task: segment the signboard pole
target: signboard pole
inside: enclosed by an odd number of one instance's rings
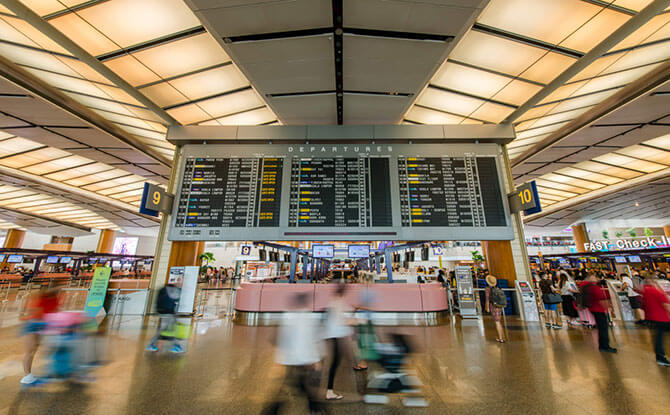
[[[94,273],[89,290],[84,311],[86,314],[92,317],[96,317],[103,307],[107,291],[109,281],[112,271],[112,267],[99,267],[94,269]]]
[[[297,265],[297,258],[298,254],[297,249],[292,249],[290,252],[290,283],[294,283],[295,281],[295,277]]]
[[[387,278],[389,283],[393,282],[392,270],[393,272],[392,261],[392,254],[393,250],[390,248],[385,248],[384,250],[385,264],[386,264]]]

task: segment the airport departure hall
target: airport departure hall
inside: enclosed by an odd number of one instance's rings
[[[670,409],[670,0],[0,0],[0,414],[45,414],[657,414]]]

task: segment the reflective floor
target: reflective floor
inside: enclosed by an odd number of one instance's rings
[[[496,343],[492,321],[486,318],[482,321],[462,321],[458,319],[441,327],[397,329],[411,335],[418,349],[410,361],[424,385],[423,390],[430,406],[426,408],[405,408],[396,396],[385,406],[364,404],[358,392],[365,382],[364,375],[351,369],[351,357],[346,357],[336,376],[335,389],[346,397],[343,401],[326,404],[327,413],[338,414],[596,414],[629,414],[666,413],[670,407],[670,368],[657,367],[651,348],[651,331],[631,326],[614,328],[614,342],[621,350],[615,355],[598,353],[593,331],[578,329],[547,330],[536,324],[527,326],[515,319],[508,319],[507,326],[510,342],[503,345]],[[6,325],[0,329],[0,414],[199,414],[212,413],[235,414],[257,414],[277,391],[284,370],[273,362],[274,328],[234,326],[225,319],[203,319],[194,323],[194,332],[185,355],[178,358],[168,353],[147,354],[143,348],[155,329],[156,319],[108,318],[105,324],[109,363],[94,372],[95,382],[83,384],[54,383],[38,388],[20,389],[22,339],[17,337],[18,325]],[[291,414],[308,413],[303,399],[291,399],[291,404],[284,413]],[[38,353],[35,372],[43,371],[46,361],[44,353]]]

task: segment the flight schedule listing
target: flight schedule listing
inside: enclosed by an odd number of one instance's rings
[[[379,227],[392,226],[389,157],[343,157],[294,157],[291,161],[291,181],[289,215],[289,227]]]
[[[505,214],[494,157],[478,157],[474,156],[456,157],[422,157],[398,156],[399,189],[400,193],[402,226],[411,227],[469,227],[506,226]]]
[[[247,157],[249,158],[188,158],[185,163],[182,185],[176,216],[176,226],[183,227],[209,228],[230,227],[279,227],[279,221],[283,158],[264,157],[260,158]]]

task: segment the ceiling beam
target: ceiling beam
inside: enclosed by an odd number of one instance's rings
[[[130,204],[89,191],[44,177],[32,174],[4,166],[0,166],[0,176],[5,175],[16,179],[28,181],[40,185],[46,186],[91,200],[94,203],[101,203],[115,209],[124,211],[160,224],[160,219],[152,216],[140,214],[137,206]],[[31,190],[41,194],[40,190],[31,189]],[[82,208],[89,209],[83,205]],[[98,214],[104,217],[104,214]],[[75,200],[74,204],[78,204]]]
[[[85,50],[80,46],[18,0],[2,0],[1,3],[19,17],[24,20],[50,39],[54,41],[81,61],[112,82],[125,92],[152,111],[169,125],[180,125],[180,123],[165,111],[122,78]]]
[[[670,5],[670,0],[655,0],[625,23],[564,71],[546,86],[503,120],[503,123],[512,123],[537,104],[576,75],[619,43]]]
[[[90,228],[70,222],[60,220],[51,218],[37,214],[32,213],[16,209],[0,206],[0,211],[5,211],[13,213],[18,215],[25,216],[53,223],[57,225],[70,227],[82,231],[87,232],[91,232],[91,228]],[[23,225],[17,224],[13,222],[12,223],[19,226],[26,227]]]
[[[171,167],[171,161],[139,140],[118,127],[113,123],[99,115],[87,107],[43,81],[38,79],[22,68],[0,55],[0,76],[19,87],[29,92],[33,95],[49,103],[110,136],[110,144],[114,144],[112,140],[122,143],[122,148],[129,146],[141,152],[166,167]]]
[[[603,101],[592,109],[574,119],[519,156],[512,161],[512,166],[516,166],[526,161],[532,157],[556,144],[570,135],[590,125],[605,116],[609,114],[667,82],[670,78],[670,61],[651,71],[643,77],[629,84],[618,92]]]
[[[618,192],[627,190],[633,187],[642,185],[670,177],[670,167],[662,170],[644,175],[618,183],[580,195],[552,204],[541,212],[525,217],[523,222],[529,223],[540,218],[550,215],[559,211],[579,205],[586,202],[592,201],[601,197],[611,195]]]

